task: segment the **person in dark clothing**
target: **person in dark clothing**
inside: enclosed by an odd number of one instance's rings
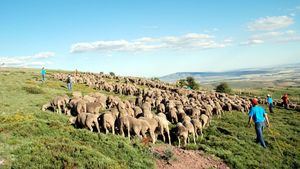
[[[67,78],[67,87],[70,92],[72,89],[72,79],[70,73]]]
[[[288,109],[289,107],[288,103],[289,105],[289,101],[288,94],[284,94],[281,99],[282,99],[282,103],[285,109]]]

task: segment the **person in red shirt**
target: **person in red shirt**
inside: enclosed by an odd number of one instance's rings
[[[285,109],[289,109],[288,108],[289,101],[288,96],[287,94],[284,94],[281,99],[282,99],[282,103]]]

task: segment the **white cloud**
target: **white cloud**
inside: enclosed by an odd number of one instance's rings
[[[71,46],[70,52],[72,53],[87,52],[94,51],[109,52],[113,51],[130,52],[134,52],[147,51],[161,49],[178,49],[182,50],[189,49],[197,49],[218,48],[227,46],[229,42],[224,43],[216,42],[215,37],[211,35],[205,34],[190,33],[180,36],[166,36],[157,38],[149,37],[145,37],[129,41],[127,40],[120,40],[104,41],[86,42],[76,43]]]
[[[264,41],[259,39],[250,39],[250,40],[240,43],[242,45],[252,45],[264,43]]]
[[[42,53],[38,53],[33,56],[35,58],[48,58],[53,56],[56,54],[53,52],[40,52]]]
[[[289,30],[285,31],[273,31],[257,34],[252,35],[247,41],[241,43],[241,45],[248,45],[259,44],[267,42],[271,42],[280,43],[285,42],[298,41],[300,40],[300,36],[296,31],[292,30]]]
[[[287,27],[290,25],[294,23],[294,19],[288,16],[271,16],[273,17],[268,17],[260,18],[248,24],[248,29],[251,31],[270,31]]]
[[[52,52],[42,52],[33,55],[27,56],[6,56],[0,57],[0,65],[7,67],[31,67],[42,66],[46,65],[51,64],[51,62],[43,60],[50,57],[52,57],[56,54]]]

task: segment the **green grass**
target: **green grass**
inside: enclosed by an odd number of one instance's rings
[[[300,113],[292,111],[287,111],[283,109],[275,109],[275,114],[269,114],[272,134],[267,128],[264,131],[264,137],[268,147],[267,149],[263,149],[260,145],[254,142],[255,136],[254,125],[250,128],[246,127],[248,118],[245,114],[238,112],[228,112],[220,119],[214,119],[210,127],[204,131],[204,137],[202,140],[198,140],[200,144],[194,145],[190,145],[186,148],[193,149],[198,149],[203,150],[208,153],[213,154],[225,160],[226,163],[232,168],[300,168],[300,140],[299,136],[300,128]]]
[[[268,87],[264,88],[248,89],[236,89],[235,88],[234,93],[238,94],[242,91],[242,95],[251,96],[251,97],[258,96],[265,98],[269,93],[274,99],[278,99],[280,100],[283,94],[287,93],[289,96],[289,98],[292,102],[300,104],[300,87],[291,86],[289,87]]]
[[[18,69],[12,69],[10,70],[0,70],[0,97],[0,160],[4,160],[4,166],[0,166],[0,168],[98,168],[154,168],[154,161],[151,153],[148,149],[137,142],[133,143],[124,138],[117,136],[93,133],[85,129],[76,129],[72,126],[68,124],[66,116],[41,111],[41,106],[55,96],[61,94],[68,94],[67,90],[64,83],[48,79],[44,84],[39,81],[39,72],[29,69],[22,70]],[[82,91],[84,94],[95,91],[83,85],[76,84],[73,89]]]
[[[49,112],[43,112],[40,110],[42,105],[47,102],[55,96],[63,94],[71,94],[67,91],[65,83],[48,78],[46,83],[41,83],[38,70],[28,69],[0,69],[0,161],[5,160],[4,164],[0,168],[119,168],[154,168],[154,157],[147,147],[143,146],[136,140],[129,142],[127,139],[117,136],[93,133],[85,129],[76,129],[67,123],[67,117],[63,115],[59,115]],[[204,138],[198,141],[198,145],[188,144],[187,149],[203,150],[208,154],[213,154],[223,159],[232,168],[300,168],[300,140],[299,136],[300,128],[300,116],[299,112],[289,111],[282,109],[275,109],[275,114],[270,114],[271,128],[273,135],[267,130],[264,131],[265,140],[268,144],[268,149],[264,149],[254,142],[255,134],[254,128],[246,128],[247,115],[239,112],[228,112],[220,119],[214,119],[210,127],[204,130]],[[299,91],[295,88],[268,88],[264,89],[255,89],[257,93],[263,95],[270,90],[274,90],[273,94],[274,98],[282,92],[290,92],[292,97],[298,98]],[[74,90],[79,90],[86,94],[97,91],[82,84],[74,84]],[[169,150],[164,153],[169,158],[174,157]],[[122,96],[122,99],[129,99],[132,97]],[[48,71],[49,75],[53,71]],[[101,93],[110,94],[106,92]]]

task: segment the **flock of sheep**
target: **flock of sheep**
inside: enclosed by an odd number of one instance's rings
[[[69,116],[69,122],[79,128],[87,128],[92,131],[97,128],[97,132],[114,133],[118,133],[129,138],[136,135],[140,138],[145,138],[149,135],[153,144],[157,141],[158,137],[162,138],[164,142],[172,143],[170,130],[170,126],[176,127],[174,135],[177,139],[180,147],[182,139],[184,146],[191,141],[189,139],[191,135],[193,140],[196,145],[196,138],[203,135],[203,129],[210,124],[211,119],[215,116],[220,118],[225,111],[230,111],[235,110],[243,112],[248,112],[251,103],[249,99],[220,93],[208,93],[201,91],[188,90],[180,88],[158,81],[132,77],[122,77],[103,74],[83,73],[74,73],[72,76],[74,83],[82,83],[98,90],[103,90],[111,93],[111,95],[107,95],[97,92],[84,95],[80,92],[74,92],[70,98],[66,95],[56,97],[42,107],[43,111],[51,109],[58,113],[63,113]],[[55,73],[52,77],[63,81],[67,78],[68,74],[62,73]],[[130,96],[135,99],[120,99],[121,95]]]

